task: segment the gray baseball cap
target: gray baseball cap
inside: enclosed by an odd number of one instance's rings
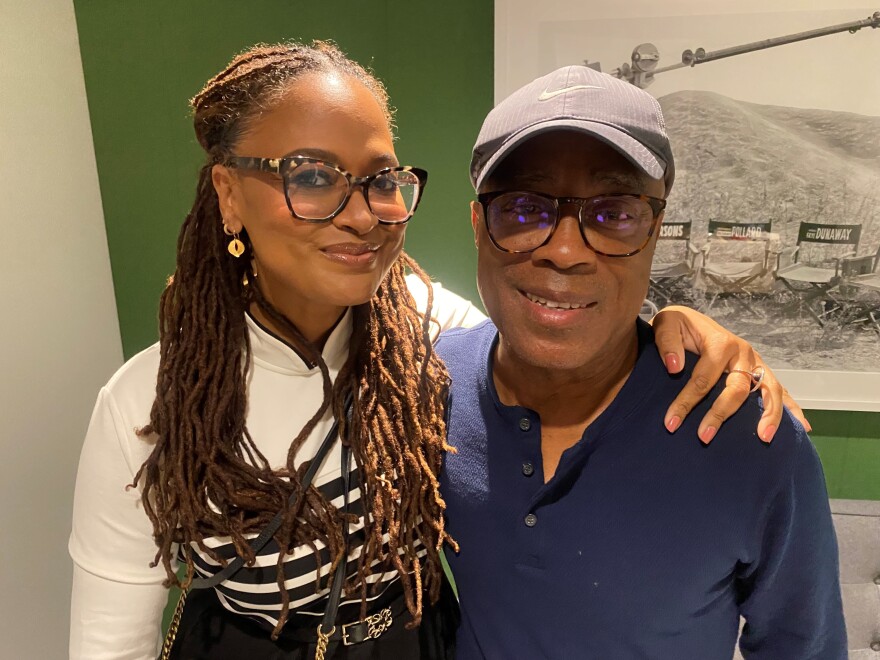
[[[660,105],[654,97],[631,84],[585,66],[567,66],[539,78],[521,88],[499,103],[486,117],[473,150],[470,172],[471,181],[477,191],[499,163],[518,146],[540,133],[558,129],[569,129],[584,132],[605,142],[618,151],[651,178],[665,180],[667,196],[671,189],[675,172],[673,158]]]

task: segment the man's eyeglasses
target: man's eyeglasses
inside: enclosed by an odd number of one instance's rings
[[[382,224],[403,224],[411,218],[417,207],[428,176],[425,170],[407,166],[385,168],[369,176],[357,177],[331,163],[304,156],[294,156],[277,159],[248,157],[230,157],[223,163],[228,167],[274,173],[282,177],[287,205],[292,215],[299,220],[316,223],[329,221],[343,211],[356,187],[361,187],[367,204],[373,214]]]
[[[482,206],[487,230],[492,243],[500,250],[510,253],[530,253],[549,242],[559,223],[561,204],[578,204],[578,217],[581,236],[595,253],[610,257],[626,257],[635,255],[646,247],[656,227],[658,218],[666,205],[666,200],[643,195],[609,194],[587,198],[567,197],[554,197],[532,192],[503,192],[479,193],[478,201]]]

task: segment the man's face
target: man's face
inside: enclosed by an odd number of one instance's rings
[[[645,249],[632,257],[617,258],[598,255],[586,244],[579,230],[577,204],[561,204],[559,225],[549,242],[528,254],[508,254],[494,247],[488,236],[480,204],[472,204],[472,219],[478,251],[478,288],[486,309],[501,334],[501,352],[529,366],[556,370],[599,369],[618,360],[635,346],[635,322],[647,291],[650,270],[658,229]],[[556,197],[589,197],[611,193],[641,194],[661,198],[665,196],[664,181],[649,179],[607,144],[579,132],[553,131],[535,137],[516,149],[493,173],[479,192],[512,191],[532,191]]]

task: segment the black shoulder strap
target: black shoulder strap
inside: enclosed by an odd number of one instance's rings
[[[308,490],[317,472],[336,440],[339,425],[338,420],[334,420],[333,424],[315,455],[311,463],[303,476],[302,485],[303,492]],[[227,566],[208,578],[194,578],[188,589],[202,589],[214,587],[233,576],[244,565],[244,559],[240,556],[236,556]],[[257,538],[250,540],[249,545],[255,554],[259,553],[265,546],[281,525],[284,510],[282,510],[270,521]],[[288,499],[287,508],[292,507],[296,504],[297,494],[295,490]],[[347,410],[350,403],[350,397],[345,406]]]
[[[344,518],[343,527],[344,551],[343,556],[336,568],[328,596],[328,602],[318,630],[325,635],[331,635],[335,629],[336,617],[341,598],[343,584],[345,580],[348,560],[349,544],[349,525],[348,521],[350,490],[351,489],[350,480],[351,469],[350,464],[350,447],[343,443],[341,450],[341,460],[344,488],[344,508],[343,512]]]

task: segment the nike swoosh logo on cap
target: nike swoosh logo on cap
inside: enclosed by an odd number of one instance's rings
[[[576,85],[552,91],[545,90],[538,96],[538,101],[546,101],[559,95],[573,90],[582,89],[603,89],[602,87],[590,85]]]

